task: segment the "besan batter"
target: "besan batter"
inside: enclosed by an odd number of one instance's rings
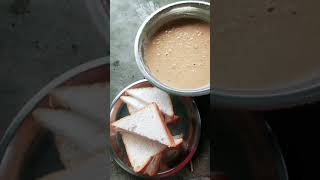
[[[150,41],[145,45],[144,54],[146,63],[152,73],[159,81],[168,86],[177,89],[181,89],[188,90],[208,87],[210,83],[210,27],[208,23],[199,20],[183,19],[184,20],[175,21],[163,26],[158,32],[154,34]]]

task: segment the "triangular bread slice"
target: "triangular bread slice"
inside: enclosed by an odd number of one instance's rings
[[[130,133],[122,132],[122,139],[125,146],[126,150],[130,163],[133,168],[134,172],[140,172],[148,165],[152,158],[152,157],[156,155],[162,151],[167,147],[155,141],[150,140],[144,137]]]
[[[127,103],[127,108],[130,115],[139,110],[137,110],[137,109],[132,106],[128,104]]]
[[[166,149],[177,149],[175,148],[180,146],[183,142],[183,135],[177,135],[175,136],[174,137],[173,135],[176,146],[176,147],[172,148],[167,148],[163,151],[152,158],[152,159],[148,165],[144,172],[144,174],[146,174],[150,176],[154,176],[159,170],[162,157],[163,157],[163,153],[166,152]]]
[[[129,113],[132,114],[137,111],[142,109],[148,104],[146,103],[141,101],[133,97],[129,96],[121,96],[120,99],[124,102],[129,106],[130,106],[130,108]]]
[[[120,98],[123,102],[127,104],[127,107],[130,114],[132,114],[137,111],[142,109],[143,108],[148,104],[135,98],[130,96],[121,96]],[[165,114],[165,120],[168,124],[177,122],[181,119],[179,118],[181,117],[174,115],[173,118],[168,116]]]
[[[89,153],[95,152],[101,149],[106,148],[106,139],[102,129],[101,129],[89,120],[78,114],[69,111],[44,108],[39,108],[33,111],[33,115],[34,119],[41,123],[41,125],[53,132],[56,135],[62,136],[72,142],[83,150]]]
[[[106,124],[107,114],[109,102],[109,98],[108,94],[109,84],[107,83],[97,83],[88,85],[70,86],[66,86],[54,89],[50,94],[50,100],[52,105],[55,106],[62,107],[81,114],[97,121],[103,126]]]
[[[159,167],[155,166],[160,164],[160,160],[161,158],[160,153],[168,147],[164,145],[159,143],[160,142],[153,141],[139,135],[134,134],[125,132],[121,132],[123,142],[125,146],[129,161],[132,166],[134,171],[137,172],[141,172],[143,171],[148,174],[152,174],[157,171]],[[178,137],[177,136],[174,140],[177,145],[179,145],[183,140],[182,138]]]
[[[158,154],[152,158],[152,159],[148,165],[144,172],[144,174],[146,174],[150,176],[155,176],[153,175],[157,174],[158,171],[160,166],[161,157],[161,153]]]
[[[131,96],[138,99],[139,100],[148,104],[153,102],[156,103],[161,111],[168,116],[173,118],[174,114],[173,107],[170,96],[165,92],[155,87],[143,87],[145,88],[140,88],[130,89],[126,90],[126,93]]]
[[[103,180],[108,179],[109,174],[108,171],[108,157],[105,153],[101,153],[89,158],[86,160],[80,163],[75,166],[68,169],[58,171],[45,176],[39,179],[40,180],[90,180],[88,179],[97,180]]]
[[[143,136],[151,140],[157,141],[160,143],[165,145],[169,147],[174,147],[175,145],[174,140],[169,129],[168,128],[165,123],[163,117],[155,103],[151,103],[144,108],[140,110],[129,116],[124,117],[119,120],[112,123],[111,126],[120,131],[130,132],[138,135]]]

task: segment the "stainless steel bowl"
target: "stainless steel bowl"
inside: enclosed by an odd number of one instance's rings
[[[169,126],[169,128],[172,134],[183,134],[184,143],[183,147],[179,152],[179,156],[176,157],[163,162],[168,165],[168,168],[160,169],[156,175],[151,177],[146,176],[142,174],[136,173],[132,169],[126,154],[125,148],[121,139],[120,135],[111,129],[110,130],[110,140],[109,138],[111,157],[119,166],[130,174],[140,178],[163,178],[173,176],[182,170],[191,160],[197,149],[199,143],[201,132],[201,119],[199,111],[195,103],[192,98],[188,97],[176,96],[171,96],[175,114],[182,118],[181,122],[175,125]],[[111,105],[110,116],[110,123],[128,115],[127,107],[125,106],[124,102],[120,100],[120,97],[124,95],[126,90],[134,88],[147,87],[152,87],[152,84],[145,79],[134,82],[125,88],[116,96]],[[166,160],[165,158],[160,161]]]
[[[145,63],[144,58],[143,46],[158,29],[165,24],[171,21],[184,18],[188,18],[199,19],[210,23],[210,3],[201,1],[183,1],[169,4],[159,9],[149,16],[143,23],[139,29],[137,33],[135,41],[134,50],[136,62],[140,70],[143,74],[145,78],[149,80],[152,84],[165,91],[169,93],[184,96],[199,96],[211,93],[210,92],[210,85],[204,88],[191,90],[185,90],[175,89],[166,85],[162,83],[153,76],[148,67]]]

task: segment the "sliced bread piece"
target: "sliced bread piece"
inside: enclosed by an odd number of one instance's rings
[[[106,124],[107,114],[106,112],[109,110],[109,98],[108,94],[109,84],[107,83],[98,83],[94,84],[77,86],[66,86],[54,89],[50,94],[51,104],[54,106],[60,106],[86,116],[91,119],[98,121],[103,126]]]
[[[138,110],[136,109],[132,106],[128,104],[127,103],[127,107],[129,114],[132,114]]]
[[[167,93],[155,87],[143,87],[145,88],[140,88],[130,89],[126,90],[126,93],[131,96],[138,99],[139,100],[148,104],[153,102],[156,103],[161,111],[168,116],[173,118],[174,114],[173,107],[170,97]]]
[[[155,173],[157,173],[159,167],[161,156],[161,152],[165,150],[168,147],[164,145],[159,143],[160,142],[153,141],[139,135],[134,134],[125,132],[121,132],[123,142],[125,146],[129,161],[132,166],[134,171],[137,172],[143,172],[147,174],[152,176]],[[184,140],[180,137],[176,137],[174,140],[177,145],[178,145]]]
[[[90,180],[88,179],[97,180],[103,180],[108,179],[109,174],[108,171],[108,157],[105,153],[101,153],[89,158],[89,159],[80,163],[76,166],[72,167],[68,169],[58,171],[45,176],[39,179],[40,180]]]
[[[138,135],[143,136],[151,140],[157,141],[160,143],[165,145],[169,147],[174,147],[175,145],[174,140],[169,129],[168,128],[165,123],[163,117],[155,103],[151,103],[144,108],[140,110],[129,116],[122,118],[119,120],[112,123],[111,125],[119,131],[121,131],[130,132]]]
[[[166,146],[159,143],[155,141],[150,140],[144,137],[134,134],[130,133],[122,132],[122,139],[125,146],[126,150],[130,163],[133,168],[134,172],[140,172],[145,169],[145,168],[149,163],[152,159],[152,157],[158,154],[166,148]]]
[[[153,176],[157,174],[160,166],[161,157],[161,153],[158,154],[152,158],[152,159],[148,165],[144,172],[144,174],[146,174],[150,176]]]
[[[71,142],[72,142],[83,150],[89,153],[95,152],[101,149],[106,148],[106,140],[105,135],[101,129],[89,120],[78,114],[69,111],[61,110],[57,110],[45,108],[39,108],[33,111],[33,115],[34,119],[38,121],[43,126],[51,131],[56,135],[62,136],[66,138]]]
[[[129,109],[129,112],[130,114],[134,113],[134,112],[142,109],[148,104],[146,103],[141,101],[133,97],[129,96],[122,96],[119,98],[129,106],[131,107],[131,113]]]
[[[143,108],[148,104],[146,103],[141,101],[133,97],[129,96],[121,96],[120,99],[127,104],[127,107],[130,114],[132,114],[137,111],[142,109]],[[166,123],[168,124],[178,122],[180,119],[180,117],[175,115],[174,114],[173,118],[168,116],[165,114],[164,113]]]
[[[144,174],[146,174],[150,176],[153,176],[158,173],[160,166],[161,160],[164,152],[166,152],[166,149],[175,149],[181,145],[183,141],[182,136],[178,135],[177,136],[173,136],[174,138],[175,144],[176,142],[176,147],[173,148],[167,148],[163,151],[152,158],[152,159],[148,165],[144,172]]]

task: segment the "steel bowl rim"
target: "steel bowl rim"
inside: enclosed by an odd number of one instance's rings
[[[160,178],[168,177],[173,175],[177,173],[182,169],[190,162],[196,151],[199,145],[201,128],[201,118],[200,113],[196,104],[194,100],[193,99],[191,100],[192,104],[192,105],[195,110],[196,122],[197,124],[195,132],[196,131],[200,132],[198,133],[200,134],[195,134],[195,142],[190,149],[192,149],[191,150],[185,159],[180,163],[176,166],[176,168],[163,172],[160,174],[152,177],[136,174],[125,165],[123,163],[117,156],[112,147],[113,146],[109,146],[109,149],[112,155],[112,159],[124,170],[130,174],[137,177],[145,179]],[[141,83],[148,82],[151,84],[147,79],[142,79],[130,84],[120,91],[116,97],[114,98],[110,107],[110,116],[114,109],[114,106],[118,101],[123,93],[128,89],[136,85]]]
[[[139,44],[140,46],[140,41],[142,37],[142,34],[146,26],[150,21],[151,20],[163,11],[170,8],[174,8],[176,6],[182,5],[187,4],[185,5],[192,4],[190,5],[199,4],[207,6],[211,6],[209,2],[199,1],[178,1],[180,2],[171,3],[160,8],[147,17],[140,27],[137,33],[135,38],[134,49],[135,59],[138,67],[146,79],[148,79],[152,84],[161,89],[171,94],[173,94],[181,96],[200,96],[210,94],[210,85],[209,83],[208,87],[195,89],[193,90],[183,90],[171,88],[169,86],[165,85],[152,76],[150,73],[148,73],[145,67],[144,59],[140,53]]]
[[[64,83],[64,82],[77,75],[88,70],[101,66],[109,64],[109,62],[108,57],[102,57],[77,66],[74,68],[62,74],[55,78],[51,81],[45,86],[35,95],[29,100],[27,102],[18,113],[8,127],[0,141],[0,166],[5,155],[6,151],[15,135],[18,129],[19,128],[20,128],[24,121],[26,117],[49,92],[49,91],[58,86]]]

